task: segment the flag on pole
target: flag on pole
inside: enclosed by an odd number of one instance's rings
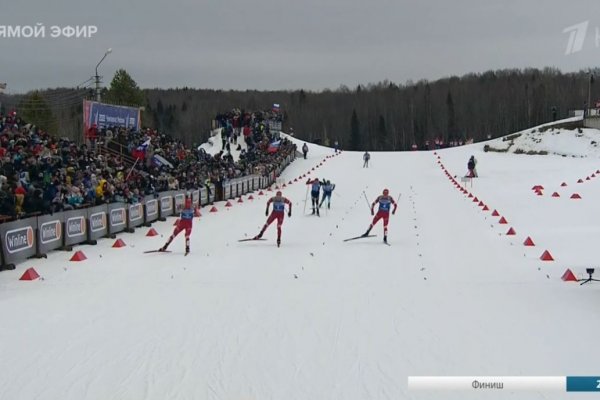
[[[143,143],[135,148],[136,149],[132,151],[132,156],[137,159],[144,159],[146,155],[146,152],[147,148],[150,144],[150,138]]]
[[[138,145],[137,150],[145,152],[148,146],[150,145],[151,139],[149,139],[147,140],[139,146]]]
[[[174,168],[173,164],[172,164],[167,160],[163,157],[159,155],[155,155],[152,157],[152,161],[154,165],[158,167],[162,166],[166,166],[170,168]]]
[[[267,152],[270,153],[274,153],[278,151],[281,142],[279,139],[278,141],[272,142],[268,147]]]
[[[275,112],[279,112],[280,110],[280,104],[278,103],[274,103],[273,106],[272,110]]]

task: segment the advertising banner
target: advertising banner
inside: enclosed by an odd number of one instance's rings
[[[182,191],[177,191],[179,192],[174,192],[174,197],[175,213],[178,215],[184,209],[185,201],[185,197],[186,193]]]
[[[200,190],[200,204],[203,206],[209,203],[208,194],[207,188],[203,187]]]
[[[87,209],[82,209],[80,210],[71,210],[63,213],[64,227],[64,242],[65,246],[70,246],[76,244],[82,243],[87,241]]]
[[[200,190],[195,190],[191,192],[192,199],[192,203],[194,206],[195,207],[199,205],[200,205]]]
[[[37,217],[34,217],[0,224],[0,234],[2,246],[3,265],[14,264],[24,260],[36,254],[36,238],[35,231],[37,227]]]
[[[127,214],[126,210],[127,204],[125,203],[112,203],[107,205],[109,234],[112,235],[116,233],[121,232],[126,229],[127,225]]]
[[[210,203],[214,202],[215,198],[215,186],[216,185],[212,184],[207,185],[209,186],[210,190],[208,198],[208,203]]]
[[[37,254],[42,255],[52,250],[54,250],[63,246],[63,228],[62,228],[64,213],[56,213],[53,215],[42,215],[37,218]]]
[[[90,241],[99,239],[99,238],[108,236],[108,224],[107,209],[107,205],[101,205],[93,207],[87,209],[88,233],[88,238]]]
[[[151,199],[149,200],[145,200],[144,208],[145,222],[147,223],[155,221],[159,218],[159,200],[157,199]]]
[[[162,192],[159,197],[160,213],[160,218],[165,218],[174,214],[173,201],[173,197],[172,192]]]
[[[83,110],[84,122],[83,126],[86,132],[94,123],[99,130],[110,127],[121,127],[138,131],[140,127],[140,109],[135,107],[130,107],[111,105],[92,101],[84,100]]]
[[[128,229],[132,229],[141,226],[144,222],[144,208],[142,203],[135,204],[131,204],[127,206],[127,223]]]

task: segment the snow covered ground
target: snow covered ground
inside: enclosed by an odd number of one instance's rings
[[[241,243],[236,240],[255,235],[264,221],[265,195],[224,209],[223,205],[195,220],[190,256],[184,257],[183,236],[173,241],[171,254],[142,254],[161,245],[172,231],[173,219],[153,225],[162,236],[145,237],[146,229],[120,236],[128,246],[117,250],[108,239],[81,248],[89,260],[69,263],[70,253],[54,252],[45,260],[30,260],[0,275],[0,399],[245,399],[564,399],[565,393],[521,393],[408,392],[407,376],[429,375],[598,375],[600,354],[596,341],[600,330],[600,285],[563,282],[560,277],[567,268],[583,278],[586,267],[599,267],[596,246],[600,239],[600,176],[590,177],[600,166],[600,159],[590,154],[584,158],[483,152],[483,143],[436,152],[372,153],[372,167],[363,170],[361,153],[346,152],[334,158],[332,150],[309,144],[308,160],[298,159],[282,174],[282,184],[307,173],[336,182],[331,211],[323,209],[320,217],[309,215],[304,203],[308,191],[302,181],[282,189],[293,202],[293,215],[284,222],[282,248],[275,247],[275,225],[266,232],[267,241]],[[363,191],[371,203],[385,186],[399,201],[398,212],[390,220],[389,247],[382,243],[382,225],[373,228],[378,237],[344,243],[343,239],[363,233],[371,219]],[[491,209],[487,212],[455,188],[441,166],[457,179],[466,173],[466,162],[472,153],[478,160],[479,176],[468,189]],[[28,282],[17,280],[27,267],[34,267],[44,279]],[[562,150],[578,149],[580,139],[574,136],[559,144]],[[490,214],[495,208],[509,223],[503,224]],[[543,250],[548,250],[556,261],[540,261]],[[533,185],[545,186],[540,197],[531,190]],[[525,247],[522,242],[529,235],[537,246]],[[517,232],[513,237],[505,235],[510,226]],[[574,192],[582,195],[580,200],[569,199]]]
[[[199,148],[202,148],[208,154],[213,156],[222,151],[223,151],[224,155],[228,153],[226,149],[222,145],[222,129],[220,128],[212,131],[211,136],[207,142],[200,145]],[[234,160],[238,161],[242,150],[247,150],[247,146],[245,142],[244,138],[241,133],[238,139],[238,144],[231,144],[230,148],[231,150],[231,154]],[[236,149],[239,144],[240,146],[240,150]]]

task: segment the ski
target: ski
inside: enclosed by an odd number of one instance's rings
[[[372,237],[376,237],[376,235],[372,235],[362,236],[363,235],[355,237],[349,238],[344,240],[344,242],[350,241],[358,239]]]
[[[260,238],[255,239],[253,238],[249,238],[247,239],[242,239],[238,240],[238,242],[255,241],[264,241],[268,239]]]
[[[144,253],[171,253],[171,251],[170,250],[166,250],[162,251],[159,249],[157,250],[150,250],[142,252]]]

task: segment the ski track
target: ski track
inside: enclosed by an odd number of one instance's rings
[[[320,217],[303,216],[306,177],[282,190],[294,203],[293,217],[285,217],[281,248],[275,247],[276,227],[273,223],[265,234],[266,241],[237,243],[237,239],[254,235],[265,221],[264,206],[271,191],[228,209],[217,203],[218,212],[210,215],[205,209],[192,234],[192,254],[183,258],[183,237],[175,238],[170,255],[138,254],[161,245],[172,231],[172,219],[153,225],[163,235],[147,239],[144,228],[132,235],[121,235],[128,247],[117,250],[111,248],[112,240],[102,240],[97,247],[81,246],[89,261],[75,264],[67,262],[69,253],[52,252],[46,260],[31,260],[0,276],[0,341],[12,344],[0,349],[0,398],[21,400],[190,399],[478,399],[470,393],[411,393],[406,389],[408,375],[542,375],[591,374],[600,350],[564,347],[564,343],[593,343],[600,319],[591,309],[598,299],[595,287],[576,288],[559,281],[564,265],[539,265],[540,247],[523,249],[521,236],[528,226],[534,240],[554,245],[562,259],[570,254],[548,232],[565,235],[563,215],[548,223],[548,215],[565,209],[577,226],[566,231],[597,234],[573,202],[551,203],[525,192],[515,200],[517,191],[496,190],[490,178],[482,177],[473,190],[492,209],[486,214],[453,187],[430,153],[395,153],[373,153],[374,165],[363,170],[361,153],[346,153],[328,160],[308,176],[329,179],[336,184],[330,210],[324,209]],[[372,218],[368,206],[386,186],[398,202],[398,212],[390,218],[388,247],[382,244],[382,222],[371,231],[378,236],[344,243],[343,239],[363,234]],[[295,179],[333,152],[311,145],[308,160],[299,159],[286,169],[279,183]],[[444,151],[443,161],[451,171],[462,168],[470,149]],[[487,398],[519,399],[559,399],[565,396],[539,393],[486,394]],[[16,280],[27,266],[35,266],[44,281],[23,283]],[[576,188],[585,196],[580,205],[592,200],[599,186],[592,183]],[[530,186],[530,182],[520,183],[498,167],[497,173],[503,185]],[[560,160],[583,163],[564,180],[593,169],[590,160]],[[496,207],[510,222],[501,226],[490,215]],[[513,222],[519,237],[503,235]],[[584,263],[590,256],[576,255],[573,261]],[[534,208],[526,214],[513,204]]]

